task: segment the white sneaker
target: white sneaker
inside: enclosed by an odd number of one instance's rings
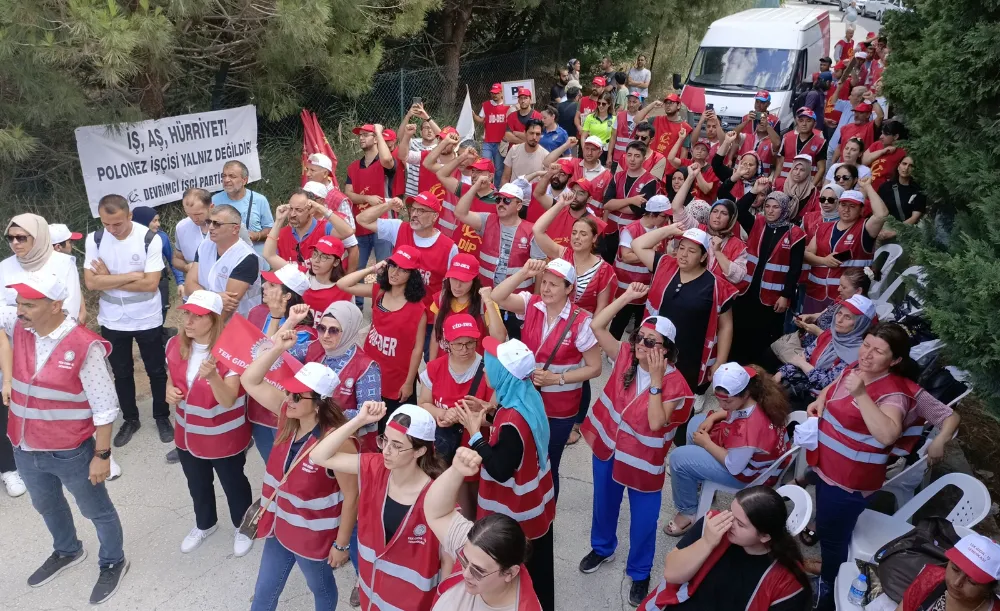
[[[696,414],[701,413],[704,409],[706,404],[707,398],[707,392],[706,394],[696,395],[695,400],[693,407],[693,413]]]
[[[111,456],[110,475],[107,479],[111,481],[118,479],[122,474],[122,470],[119,464],[115,461],[114,456]]]
[[[249,553],[253,546],[254,540],[241,533],[237,528],[234,538],[234,542],[233,549],[235,557],[242,557]]]
[[[12,497],[18,497],[22,495],[26,492],[26,487],[23,481],[17,472],[17,470],[0,474],[0,478],[3,482],[6,489],[7,494]]]
[[[182,553],[188,553],[199,547],[205,539],[216,531],[219,526],[215,525],[206,530],[201,530],[196,527],[192,529],[182,542],[181,549]]]

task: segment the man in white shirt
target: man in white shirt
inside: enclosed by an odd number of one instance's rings
[[[190,295],[196,290],[207,290],[218,293],[224,301],[223,313],[227,318],[235,312],[245,317],[251,308],[261,302],[260,279],[260,259],[249,245],[240,239],[241,215],[233,206],[217,205],[212,212],[209,222],[209,239],[200,245],[185,281],[185,292]]]
[[[112,349],[109,359],[115,378],[115,386],[124,421],[114,440],[115,447],[125,446],[140,427],[134,377],[133,339],[137,345],[150,383],[153,402],[153,415],[161,442],[170,444],[174,438],[165,396],[167,378],[163,337],[163,315],[158,287],[164,264],[160,237],[144,226],[133,222],[128,203],[123,196],[111,194],[100,199],[98,210],[103,228],[89,234],[86,240],[84,264],[84,279],[87,289],[99,293],[98,321],[103,337],[110,342]]]
[[[73,517],[63,491],[63,486],[72,494],[82,514],[94,524],[100,544],[99,557],[100,575],[90,597],[90,604],[103,603],[116,592],[130,565],[123,552],[122,524],[103,482],[109,477],[112,427],[119,410],[105,358],[111,345],[67,315],[62,306],[68,292],[64,284],[53,274],[34,272],[12,286],[17,293],[17,307],[0,308],[0,323],[6,333],[0,334],[0,365],[4,372],[3,396],[10,409],[7,433],[14,447],[16,466],[31,496],[33,507],[41,514],[53,540],[53,552],[27,580],[30,587],[41,587],[64,570],[85,560],[88,555],[77,535]]]
[[[184,192],[182,202],[186,217],[177,223],[175,230],[175,238],[178,246],[173,250],[172,265],[186,275],[195,259],[198,248],[204,240],[208,239],[208,220],[214,207],[211,194],[206,190],[198,188],[189,188]],[[185,298],[184,285],[178,285],[178,294],[181,299]]]

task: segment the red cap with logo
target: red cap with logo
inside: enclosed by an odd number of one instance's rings
[[[607,83],[605,78],[601,76],[595,76],[592,81],[592,84],[599,87],[606,87]]]
[[[446,319],[444,327],[444,336],[445,340],[450,342],[462,338],[473,338],[478,339],[480,336],[480,330],[474,318],[470,314],[464,313],[453,314]]]
[[[476,170],[490,172],[495,172],[495,167],[493,163],[489,158],[481,157],[475,162],[469,166],[471,170]]]
[[[394,263],[398,268],[409,270],[413,270],[418,268],[420,260],[420,252],[413,246],[403,245],[398,247],[392,255],[385,260]]]
[[[442,207],[441,201],[435,194],[430,191],[424,191],[415,196],[406,197],[406,204],[412,204],[419,205],[429,209],[435,212],[440,212]]]
[[[524,96],[531,98],[532,94],[531,90],[525,87],[519,87],[517,93],[518,97],[526,97]]]
[[[674,93],[667,95],[664,99],[665,102],[672,102],[679,103],[681,102],[681,98],[678,94]]]
[[[462,253],[453,257],[445,276],[445,278],[454,278],[461,281],[467,282],[472,280],[479,274],[480,266],[478,259],[474,256],[467,253]]]
[[[501,83],[494,83],[491,88],[490,91],[492,94],[496,94],[504,92]]]
[[[387,128],[383,129],[383,138],[386,142],[395,141],[397,140],[397,136],[394,130]]]
[[[351,131],[356,135],[358,135],[363,132],[374,133],[375,129],[373,124],[366,124],[355,128]]]
[[[345,252],[345,246],[341,240],[332,236],[325,236],[318,240],[314,249],[324,254],[335,256],[342,259]]]
[[[448,137],[449,134],[453,133],[459,136],[457,129],[451,126],[447,126],[442,128],[437,137],[442,140]]]

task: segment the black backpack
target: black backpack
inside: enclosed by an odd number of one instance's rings
[[[148,254],[149,247],[152,241],[157,234],[151,230],[147,229],[147,233],[144,238],[145,252]],[[101,242],[105,233],[105,229],[103,227],[95,231],[94,235],[95,245],[98,250],[100,248]]]
[[[919,520],[913,530],[889,542],[876,552],[873,561],[877,563],[876,571],[883,591],[894,601],[901,601],[904,593],[907,588],[926,565],[946,566],[948,562],[944,552],[953,547],[960,539],[951,522],[944,518],[930,517]]]

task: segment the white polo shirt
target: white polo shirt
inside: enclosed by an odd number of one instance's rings
[[[131,231],[124,239],[119,240],[108,231],[104,232],[100,248],[96,245],[94,232],[88,234],[86,241],[84,267],[93,271],[93,262],[100,257],[112,275],[139,271],[144,273],[161,272],[165,267],[160,236],[154,235],[147,249],[144,241],[149,228],[133,221]],[[116,331],[137,331],[155,328],[164,324],[159,289],[155,287],[149,292],[138,292],[119,289],[111,289],[99,292],[98,324]]]

